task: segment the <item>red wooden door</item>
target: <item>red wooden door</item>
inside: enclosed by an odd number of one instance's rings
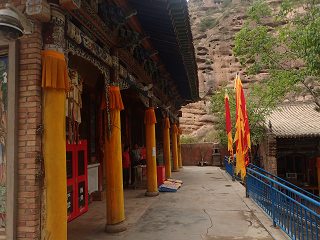
[[[82,140],[77,144],[79,145],[67,143],[66,149],[67,173],[67,195],[68,199],[67,206],[68,211],[67,216],[68,214],[67,220],[68,222],[75,218],[88,210],[88,192],[87,169],[87,140]]]
[[[76,145],[77,166],[76,173],[77,173],[76,182],[76,190],[77,194],[76,205],[76,215],[78,216],[87,211],[88,209],[88,191],[87,170],[87,147],[86,140],[81,140],[77,147]]]
[[[66,149],[67,179],[67,221],[69,221],[75,218],[76,214],[75,207],[76,189],[75,178],[75,155],[74,146],[68,143]]]

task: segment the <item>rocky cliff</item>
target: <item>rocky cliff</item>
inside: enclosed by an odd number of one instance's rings
[[[236,73],[240,72],[244,87],[257,79],[251,78],[246,76],[245,69],[242,67],[234,56],[232,49],[234,42],[235,35],[241,28],[244,21],[247,17],[246,12],[247,7],[250,5],[250,1],[232,0],[189,0],[188,5],[194,43],[196,54],[196,59],[198,66],[199,88],[201,101],[195,103],[189,104],[182,109],[182,118],[180,118],[180,124],[184,133],[182,137],[202,141],[215,141],[215,133],[213,129],[215,117],[209,113],[209,100],[216,89],[220,85],[224,82],[231,86],[233,84]]]
[[[200,95],[202,101],[190,104],[182,108],[182,118],[180,118],[180,124],[184,133],[183,138],[189,141],[217,141],[214,129],[214,117],[209,111],[209,100],[214,92],[223,82],[229,86],[233,86],[236,73],[240,73],[240,77],[243,84],[243,88],[247,89],[249,85],[268,78],[268,73],[262,70],[258,75],[252,76],[248,76],[245,68],[239,63],[232,50],[236,33],[241,30],[242,26],[247,18],[246,10],[254,0],[189,0],[188,5],[194,43],[196,54],[196,59],[198,66],[199,87]],[[272,20],[265,19],[264,25],[268,25],[271,31],[277,26]],[[270,0],[269,2],[275,6],[282,1],[277,0]],[[299,99],[291,95],[292,99],[287,101],[307,100],[305,99]]]

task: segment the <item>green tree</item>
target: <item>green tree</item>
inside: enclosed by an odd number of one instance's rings
[[[271,80],[261,83],[252,85],[245,94],[247,112],[248,116],[251,139],[252,144],[257,146],[257,151],[260,144],[265,137],[265,129],[266,125],[265,121],[266,117],[270,115],[273,110],[277,109],[277,105],[285,96],[291,87],[283,81],[281,87],[273,81]],[[236,98],[234,88],[228,88],[224,85],[217,90],[211,99],[212,106],[211,107],[212,112],[218,119],[215,127],[218,132],[220,143],[226,148],[228,144],[226,129],[225,112],[225,91],[227,91],[229,98],[229,102],[232,125],[232,136],[235,137],[236,111]]]
[[[299,91],[304,94],[310,94],[317,106],[318,111],[320,108],[320,102],[319,98],[320,90],[319,86],[320,74],[320,9],[318,0],[301,0],[297,1],[289,0],[283,0],[281,4],[273,7],[268,3],[264,1],[256,1],[252,3],[250,8],[247,9],[248,18],[241,29],[236,36],[233,50],[243,66],[247,66],[248,74],[257,74],[263,70],[268,72],[271,80],[280,85],[291,85],[294,90]],[[267,23],[272,19],[272,25]],[[254,64],[248,66],[249,62]]]

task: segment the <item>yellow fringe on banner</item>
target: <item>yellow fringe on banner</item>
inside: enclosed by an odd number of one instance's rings
[[[162,129],[166,129],[170,128],[170,123],[169,118],[164,118],[162,121]]]
[[[67,66],[65,60],[65,56],[61,53],[56,51],[50,50],[44,50],[41,52],[42,58],[42,87],[45,88],[64,89],[67,93],[69,90],[69,79]]]
[[[178,127],[178,131],[179,135],[182,135],[182,131],[181,127]]]
[[[114,109],[123,110],[124,108],[123,102],[122,101],[121,94],[119,88],[120,87],[114,86],[109,86],[109,107],[110,109]]]
[[[145,113],[144,124],[146,124],[157,123],[155,113],[153,109],[147,109],[146,111],[145,109]]]

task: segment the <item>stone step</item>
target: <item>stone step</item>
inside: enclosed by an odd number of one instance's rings
[[[5,228],[0,228],[0,237],[5,236],[6,235]],[[0,238],[1,239],[6,239],[4,238]]]

